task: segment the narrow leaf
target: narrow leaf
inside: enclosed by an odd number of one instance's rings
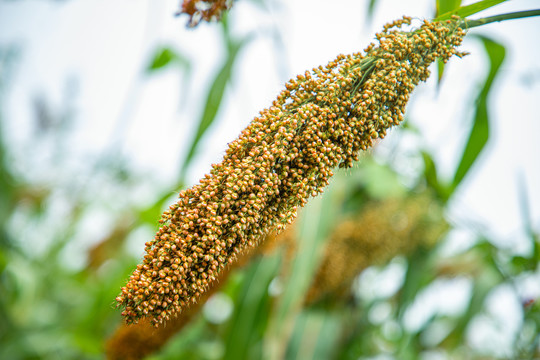
[[[459,164],[455,173],[452,183],[453,190],[459,185],[470,169],[487,143],[489,136],[489,127],[488,98],[493,82],[504,60],[505,54],[505,50],[504,46],[496,42],[485,37],[479,37],[482,41],[489,57],[490,67],[488,76],[481,91],[480,92],[476,104],[476,112],[474,116],[474,122],[467,142]]]
[[[296,255],[286,275],[286,281],[283,288],[284,290],[274,308],[272,313],[268,332],[265,337],[267,355],[267,359],[285,359],[285,350],[289,343],[294,342],[294,335],[293,328],[296,321],[302,312],[302,304],[305,299],[306,292],[312,281],[319,264],[326,240],[336,220],[338,212],[327,213],[326,209],[337,209],[339,187],[335,181],[328,189],[323,196],[312,200],[307,207],[303,209],[301,216],[295,221],[295,237],[298,241]]]
[[[457,9],[461,6],[461,0],[437,0],[436,3],[436,16],[438,16],[441,14],[445,14],[453,11]]]
[[[164,47],[156,51],[152,60],[147,68],[147,72],[151,72],[156,70],[161,69],[169,65],[178,64],[187,65],[188,61],[182,56],[174,50],[168,47]]]
[[[285,359],[331,359],[341,330],[340,317],[336,315],[333,311],[326,309],[323,311],[310,309],[301,313],[296,320],[294,330],[287,348]]]
[[[230,50],[227,58],[221,69],[214,80],[207,95],[203,113],[199,121],[198,127],[193,137],[185,159],[184,160],[182,166],[181,177],[185,175],[185,172],[193,158],[196,152],[197,147],[201,139],[209,127],[211,126],[215,119],[219,109],[228,83],[231,76],[232,70],[239,51],[245,42],[241,41],[235,43]]]
[[[262,258],[251,265],[245,272],[246,277],[236,301],[236,308],[230,322],[230,326],[226,334],[225,341],[225,352],[221,358],[227,360],[259,358],[262,351],[262,337],[265,333],[271,306],[271,301],[268,291],[269,284],[279,271],[280,261],[281,257],[277,254]]]
[[[373,15],[376,3],[377,3],[377,0],[370,0],[368,4],[367,15],[368,18],[371,18]]]
[[[440,86],[442,82],[443,74],[444,76],[445,63],[439,59],[436,60],[437,72],[437,92],[440,88]]]
[[[443,342],[443,345],[454,349],[458,344],[462,344],[465,337],[467,327],[475,315],[480,313],[487,297],[492,290],[504,280],[494,260],[495,250],[494,246],[485,240],[481,240],[475,247],[470,250],[470,254],[477,257],[479,263],[478,268],[482,271],[474,276],[474,280],[471,298],[465,311],[457,320],[456,326],[448,335]]]
[[[424,177],[427,185],[435,191],[439,199],[440,199],[444,202],[446,202],[450,196],[448,186],[440,182],[438,175],[436,166],[435,162],[429,153],[425,151],[422,151],[422,158],[424,162]]]
[[[533,218],[531,212],[531,207],[530,202],[531,196],[528,194],[527,189],[526,181],[522,173],[518,178],[518,200],[522,219],[524,223],[523,225],[529,241],[531,242],[532,250],[532,254],[526,258],[531,266],[529,269],[534,270],[538,269],[540,258],[540,236],[535,232]]]
[[[341,327],[342,319],[334,314],[330,311],[324,311],[326,312],[321,312],[320,316],[323,317],[323,321],[322,326],[317,337],[316,346],[314,350],[314,357],[318,357],[324,359],[328,359],[332,358],[332,353],[335,351],[339,336],[342,330]]]
[[[466,6],[460,7],[451,11],[442,14],[438,16],[435,20],[439,21],[449,19],[453,15],[457,15],[464,18],[482,11],[509,0],[484,0]]]
[[[435,276],[433,269],[431,254],[427,248],[418,248],[415,252],[408,257],[408,266],[402,288],[398,295],[397,311],[398,317],[402,320],[406,310],[413,301],[419,292],[420,292],[434,280]]]

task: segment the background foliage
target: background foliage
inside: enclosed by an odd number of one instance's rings
[[[473,35],[486,51],[486,78],[472,94],[465,113],[471,120],[460,151],[461,155],[451,174],[441,173],[439,161],[431,148],[423,146],[413,118],[394,132],[386,148],[365,154],[355,168],[338,173],[326,193],[302,210],[289,235],[267,251],[254,255],[243,267],[233,268],[218,290],[176,335],[149,359],[282,359],[430,359],[539,358],[540,305],[537,301],[540,253],[538,221],[531,216],[531,200],[524,182],[520,182],[520,214],[527,245],[524,251],[504,246],[504,236],[488,232],[479,222],[448,218],[448,208],[487,147],[492,133],[490,96],[495,90],[507,53],[505,45],[494,38]],[[138,239],[151,236],[163,209],[174,200],[174,191],[189,185],[189,170],[198,164],[197,153],[209,143],[204,137],[212,130],[225,104],[239,57],[264,36],[272,38],[278,56],[283,32],[276,21],[272,29],[240,35],[231,30],[232,15],[220,22],[200,27],[220,28],[224,52],[200,100],[200,113],[187,128],[194,129],[183,144],[174,180],[165,182],[154,174],[145,174],[117,150],[125,118],[118,118],[119,133],[108,141],[102,152],[83,157],[70,151],[77,138],[74,120],[78,114],[73,104],[76,87],[69,82],[61,106],[53,107],[44,96],[36,95],[32,103],[33,121],[32,135],[21,144],[11,139],[17,119],[7,118],[3,110],[18,67],[18,47],[0,47],[0,359],[97,359],[105,357],[106,342],[122,322],[113,300],[139,259],[142,247]],[[155,50],[140,78],[159,76],[164,70],[181,76],[183,87],[189,89],[198,65],[174,46],[165,45]],[[434,2],[435,17],[460,8],[460,0]],[[470,15],[502,1],[484,1],[461,10]],[[470,240],[467,246],[448,251],[457,234],[465,234]],[[377,13],[378,1],[365,1],[367,21]],[[444,89],[448,68],[437,66],[439,89]],[[403,172],[403,159],[419,160],[422,165]],[[253,6],[271,16],[269,2],[253,1]],[[344,270],[331,276],[323,276],[340,267]],[[81,238],[92,244],[80,249]],[[184,99],[178,99],[182,106],[193,106]],[[411,150],[406,141],[417,144]],[[330,247],[340,241],[341,247]]]

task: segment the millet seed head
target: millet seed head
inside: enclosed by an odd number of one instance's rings
[[[376,35],[377,43],[369,45],[363,54],[340,55],[333,61],[291,79],[270,107],[263,110],[228,148],[221,163],[212,165],[211,171],[196,185],[180,192],[178,201],[163,214],[160,227],[153,240],[146,243],[146,255],[116,299],[128,324],[149,316],[157,326],[200,297],[222,270],[248,248],[257,245],[262,237],[272,230],[281,230],[294,219],[298,208],[304,206],[309,198],[320,194],[327,185],[336,167],[350,167],[358,158],[359,151],[371,147],[376,139],[384,138],[388,129],[402,121],[409,96],[417,84],[429,76],[428,66],[438,57],[444,61],[455,55],[465,33],[459,26],[459,19],[443,22],[424,22],[418,29],[407,32],[399,28],[412,22],[406,17],[385,26],[383,32]]]

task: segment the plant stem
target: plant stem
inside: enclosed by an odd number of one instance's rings
[[[485,25],[493,22],[497,22],[515,19],[530,17],[536,16],[540,16],[540,8],[535,10],[521,11],[498,15],[483,18],[474,20],[466,20],[468,19],[463,20],[463,24],[465,28],[471,28]]]

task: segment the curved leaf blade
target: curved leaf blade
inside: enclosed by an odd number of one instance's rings
[[[156,51],[153,58],[149,64],[146,70],[149,73],[163,68],[169,65],[178,64],[184,66],[189,66],[189,61],[184,57],[176,51],[168,47],[163,47]]]
[[[475,111],[473,126],[452,182],[452,191],[456,188],[465,177],[472,166],[475,162],[488,141],[490,128],[489,126],[488,99],[491,88],[495,78],[504,60],[506,51],[504,46],[486,37],[477,36],[483,43],[489,58],[490,66],[488,76],[481,91],[477,99],[476,112]]]
[[[445,14],[453,11],[459,8],[460,8],[462,0],[437,0],[436,3],[436,16],[438,16],[441,14]]]
[[[230,54],[219,72],[215,78],[207,95],[203,113],[199,121],[198,127],[194,135],[185,159],[182,166],[182,174],[184,174],[191,161],[192,161],[199,143],[202,137],[214,121],[219,109],[228,83],[231,76],[233,66],[240,46],[236,46]]]
[[[456,15],[462,18],[464,18],[482,11],[509,0],[484,0],[465,6],[459,8],[442,14],[437,16],[434,20],[438,21],[450,19],[452,15]]]

